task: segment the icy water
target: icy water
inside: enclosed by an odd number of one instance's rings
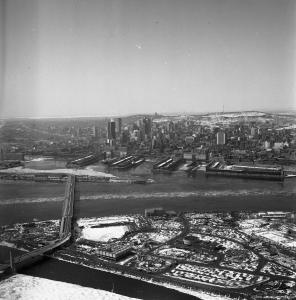
[[[122,177],[137,176],[144,178],[151,178],[156,182],[149,184],[101,183],[80,183],[80,201],[77,205],[78,216],[85,217],[132,213],[143,213],[145,208],[158,207],[180,211],[219,211],[246,210],[250,211],[271,210],[296,210],[296,203],[295,199],[296,191],[296,178],[287,179],[283,182],[217,177],[206,177],[202,171],[194,177],[188,177],[182,170],[170,175],[160,174],[154,175],[150,173],[149,164],[147,163],[129,172],[110,171],[115,175]],[[13,181],[0,181],[0,225],[11,224],[18,222],[27,222],[37,219],[41,220],[56,219],[60,217],[65,186],[61,183],[44,183]],[[51,168],[60,163],[52,161],[49,165],[49,159],[45,161],[33,161],[35,168]],[[98,171],[106,171],[102,165],[91,167]]]
[[[75,207],[79,217],[105,216],[109,215],[143,213],[145,208],[160,207],[167,209],[179,211],[242,211],[281,210],[285,211],[296,210],[296,179],[289,179],[282,183],[278,182],[218,177],[206,177],[201,171],[195,178],[187,177],[184,172],[178,171],[171,175],[160,174],[156,175],[151,174],[149,162],[129,172],[122,172],[110,171],[114,175],[122,177],[137,176],[145,178],[153,178],[155,182],[150,184],[96,183],[80,183],[80,200]],[[39,220],[56,219],[60,218],[65,185],[60,183],[46,183],[2,181],[0,185],[0,225]],[[25,271],[26,274],[64,281],[102,289],[111,290],[110,285],[115,283],[115,292],[133,297],[148,299],[192,299],[191,295],[187,297],[177,292],[172,292],[164,288],[159,289],[149,284],[116,275],[94,270],[90,270],[85,268],[50,259],[31,267]],[[48,160],[36,160],[28,163],[27,167],[39,169],[53,169],[64,168],[65,163]],[[97,171],[106,171],[101,164],[91,167]],[[78,275],[72,277],[73,272]],[[126,288],[133,285],[133,289]]]

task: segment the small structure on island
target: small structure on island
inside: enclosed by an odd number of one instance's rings
[[[160,207],[158,208],[153,208],[145,209],[145,217],[158,216],[163,216],[165,211],[164,210],[164,209]]]
[[[197,237],[190,235],[188,235],[184,237],[183,240],[183,244],[186,246],[190,246],[196,243],[199,243],[200,241],[201,240]]]
[[[184,237],[183,240],[183,244],[187,246],[191,246],[192,244],[192,239],[191,239],[188,237]]]
[[[163,216],[173,217],[177,216],[177,213],[175,211],[171,210],[165,210],[161,207],[157,207],[159,208],[149,208],[145,209],[145,217]]]

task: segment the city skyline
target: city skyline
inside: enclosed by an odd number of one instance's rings
[[[200,113],[230,111],[251,111],[295,110],[295,1],[231,1],[147,1],[77,1],[71,0],[57,1],[17,0],[7,1],[1,0],[0,5],[0,51],[0,81],[1,87],[0,118],[19,117],[45,118],[50,117],[75,117],[118,116],[137,114],[170,113]]]

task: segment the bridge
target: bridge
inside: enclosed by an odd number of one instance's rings
[[[14,257],[10,256],[10,263],[8,264],[0,265],[0,274],[5,273],[14,272],[37,261],[41,260],[44,256],[53,252],[58,248],[70,242],[73,234],[73,217],[74,205],[75,201],[79,199],[79,188],[74,175],[69,175],[66,185],[65,193],[65,197],[62,210],[62,215],[60,225],[59,238],[55,240],[51,241],[45,246],[24,254]]]

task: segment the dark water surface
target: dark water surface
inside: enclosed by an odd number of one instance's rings
[[[107,215],[133,213],[143,213],[145,208],[156,207],[160,206],[178,211],[215,211],[244,210],[258,211],[263,210],[296,210],[296,203],[295,198],[296,192],[295,179],[289,179],[282,183],[278,182],[218,177],[206,177],[202,172],[194,178],[188,177],[181,171],[172,175],[158,175],[153,177],[155,183],[147,184],[101,183],[80,183],[81,200],[77,205],[80,217],[100,216]],[[10,182],[0,182],[0,225],[31,221],[35,219],[45,220],[60,218],[65,185],[60,183]]]
[[[194,178],[186,176],[184,172],[177,172],[172,175],[152,175],[144,165],[131,172],[115,174],[123,176],[138,175],[153,178],[155,183],[144,185],[140,184],[104,183],[80,183],[80,202],[76,204],[79,217],[105,216],[119,214],[143,213],[145,208],[159,207],[179,211],[193,211],[209,212],[242,210],[253,211],[271,210],[272,211],[281,210],[285,211],[296,210],[296,179],[289,179],[282,183],[278,182],[218,177],[207,177],[201,172]],[[10,182],[3,180],[0,184],[0,225],[51,219],[57,219],[61,217],[62,203],[64,196],[65,185],[60,183]],[[119,276],[52,259],[48,259],[42,263],[34,265],[24,271],[26,274],[108,290],[112,290],[114,282],[114,292],[132,297],[148,299],[192,299],[193,297],[137,280]],[[102,171],[102,166],[97,166],[97,171]]]

